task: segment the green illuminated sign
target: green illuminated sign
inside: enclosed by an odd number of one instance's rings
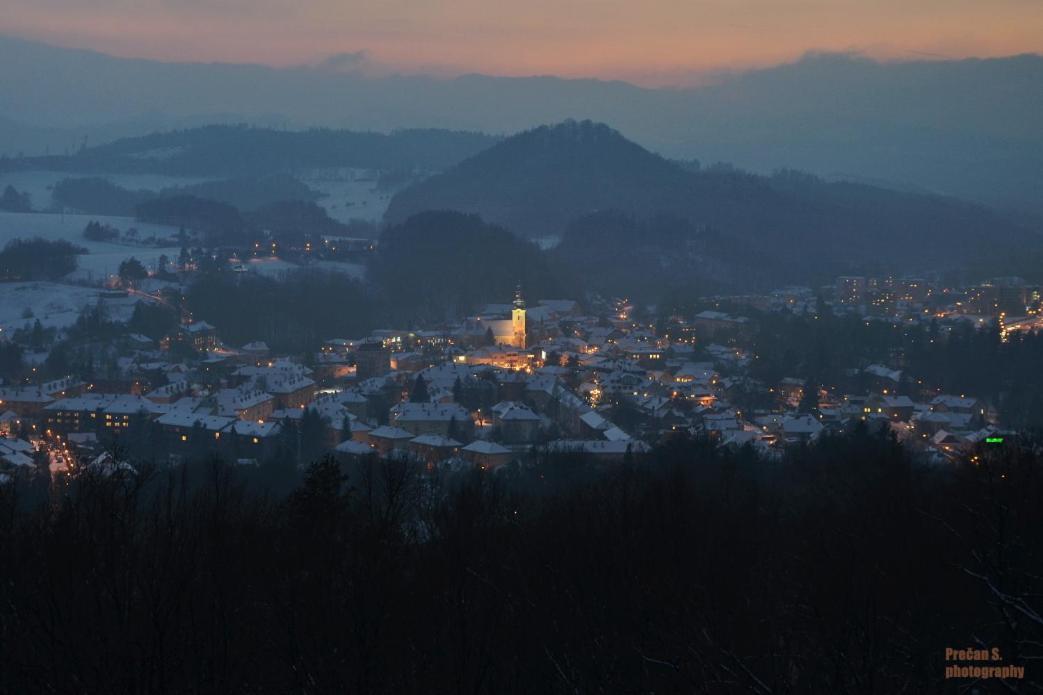
[[[1001,444],[1005,441],[1003,437],[986,437],[985,442],[989,444]]]

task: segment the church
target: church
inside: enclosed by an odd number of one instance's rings
[[[510,318],[488,318],[482,317],[480,325],[492,333],[494,341],[497,345],[504,345],[522,349],[526,349],[526,305],[520,288],[517,288],[513,302],[510,306]],[[492,309],[498,307],[486,307]],[[498,312],[501,316],[503,312]]]

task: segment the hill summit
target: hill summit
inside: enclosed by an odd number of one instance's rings
[[[934,195],[905,192],[849,182],[829,182],[801,172],[781,171],[771,176],[754,175],[723,165],[706,168],[683,166],[647,150],[602,123],[568,121],[556,125],[544,126],[510,137],[440,173],[400,191],[392,200],[385,219],[394,224],[424,210],[453,210],[476,214],[521,236],[567,238],[576,222],[592,215],[613,211],[643,218],[670,216],[697,230],[712,230],[722,248],[753,249],[760,258],[769,258],[772,266],[760,269],[780,279],[816,277],[858,269],[869,257],[888,272],[955,268],[987,252],[1040,242],[1040,237],[1004,215],[972,203]],[[654,239],[633,238],[633,246],[658,242]],[[597,242],[585,224],[586,243]]]

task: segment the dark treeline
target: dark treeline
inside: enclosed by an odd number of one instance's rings
[[[84,213],[96,215],[129,216],[133,215],[137,206],[155,197],[155,192],[143,189],[133,190],[122,187],[104,178],[92,177],[88,178],[66,178],[55,183],[52,190],[52,198],[57,205],[73,209]]]
[[[300,247],[307,239],[317,244],[322,235],[346,235],[352,233],[353,227],[332,219],[324,209],[312,200],[298,200],[288,199],[265,203],[256,210],[245,212],[225,202],[180,193],[169,197],[153,197],[136,206],[133,213],[141,221],[175,226],[201,233],[203,241],[207,247],[228,246],[251,250],[258,241],[276,240],[280,243]]]
[[[0,506],[0,654],[0,692],[504,693],[651,692],[714,693],[943,693],[944,648],[983,646],[1000,648],[1005,663],[1028,664],[1026,679],[1036,684],[1043,624],[1038,615],[1043,490],[1038,455],[1014,446],[944,470],[921,468],[892,439],[857,429],[768,464],[749,451],[727,452],[684,438],[664,444],[648,460],[599,469],[583,459],[539,456],[533,464],[492,474],[473,471],[422,479],[410,465],[368,462],[344,470],[330,460],[313,466],[289,496],[263,493],[277,484],[268,472],[210,463],[150,474],[81,475],[49,505],[42,489],[5,490]]]
[[[383,232],[377,254],[370,267],[370,279],[386,303],[392,319],[416,326],[417,322],[450,320],[478,309],[485,303],[509,301],[518,285],[522,285],[530,298],[559,296],[565,289],[567,273],[554,271],[549,260],[534,243],[516,237],[502,228],[483,222],[478,216],[446,211],[433,211],[417,214],[401,224],[390,227]]]
[[[191,195],[178,195],[169,197],[148,199],[136,206],[136,217],[141,221],[192,229],[203,234],[208,246],[216,246],[224,244],[247,245],[251,240],[250,230],[239,210],[228,204]]]
[[[365,334],[376,326],[377,304],[362,284],[341,273],[304,269],[293,273],[280,281],[253,274],[236,274],[228,272],[205,273],[189,290],[186,299],[195,317],[209,322],[219,328],[222,338],[237,346],[255,340],[265,341],[274,350],[285,353],[300,354],[317,349],[322,340],[333,337],[356,337]]]
[[[65,240],[24,239],[16,238],[7,242],[0,254],[0,280],[6,281],[17,280],[56,280],[74,271],[77,267],[77,256],[87,252],[84,248],[76,246]]]
[[[208,181],[157,190],[131,190],[113,183],[107,179],[95,177],[63,179],[55,184],[52,195],[57,204],[89,214],[129,216],[137,214],[138,206],[154,199],[188,196],[216,201],[244,211],[251,211],[282,201],[316,201],[321,195],[289,174],[270,175]]]
[[[32,212],[31,196],[26,192],[20,192],[11,185],[7,185],[0,196],[0,211],[9,212]]]
[[[570,223],[557,246],[548,252],[549,256],[587,289],[609,296],[626,296],[656,303],[677,292],[689,296],[712,294],[724,288],[740,285],[750,266],[768,267],[773,261],[770,256],[743,238],[725,236],[715,229],[697,225],[685,218],[662,214],[643,217],[614,210],[607,210],[579,217]]]

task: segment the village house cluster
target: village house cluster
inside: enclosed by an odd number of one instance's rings
[[[473,465],[492,470],[540,451],[577,452],[606,463],[638,458],[664,437],[680,432],[706,436],[721,446],[752,446],[769,456],[860,420],[893,430],[899,438],[936,461],[961,455],[983,442],[1000,442],[1006,436],[985,404],[973,395],[932,392],[919,380],[888,364],[849,365],[847,390],[788,377],[767,384],[750,376],[752,340],[758,323],[741,311],[850,314],[899,326],[932,320],[945,331],[962,322],[999,321],[1003,331],[1027,330],[1040,320],[1040,290],[1010,277],[955,291],[925,279],[882,279],[849,276],[823,288],[788,287],[767,294],[710,298],[716,308],[649,323],[628,300],[593,301],[584,309],[578,301],[546,299],[527,306],[520,290],[510,303],[488,305],[456,323],[422,330],[379,329],[361,338],[329,338],[310,359],[273,354],[263,341],[226,346],[213,325],[189,320],[159,342],[134,334],[121,338],[117,379],[89,381],[71,378],[0,387],[0,471],[7,477],[44,463],[59,473],[90,462],[118,463],[120,443],[142,442],[165,463],[218,453],[246,465],[279,457],[303,466],[302,451],[325,452],[346,459],[370,456],[416,458],[431,467]],[[177,358],[172,346],[186,344],[201,358]]]

